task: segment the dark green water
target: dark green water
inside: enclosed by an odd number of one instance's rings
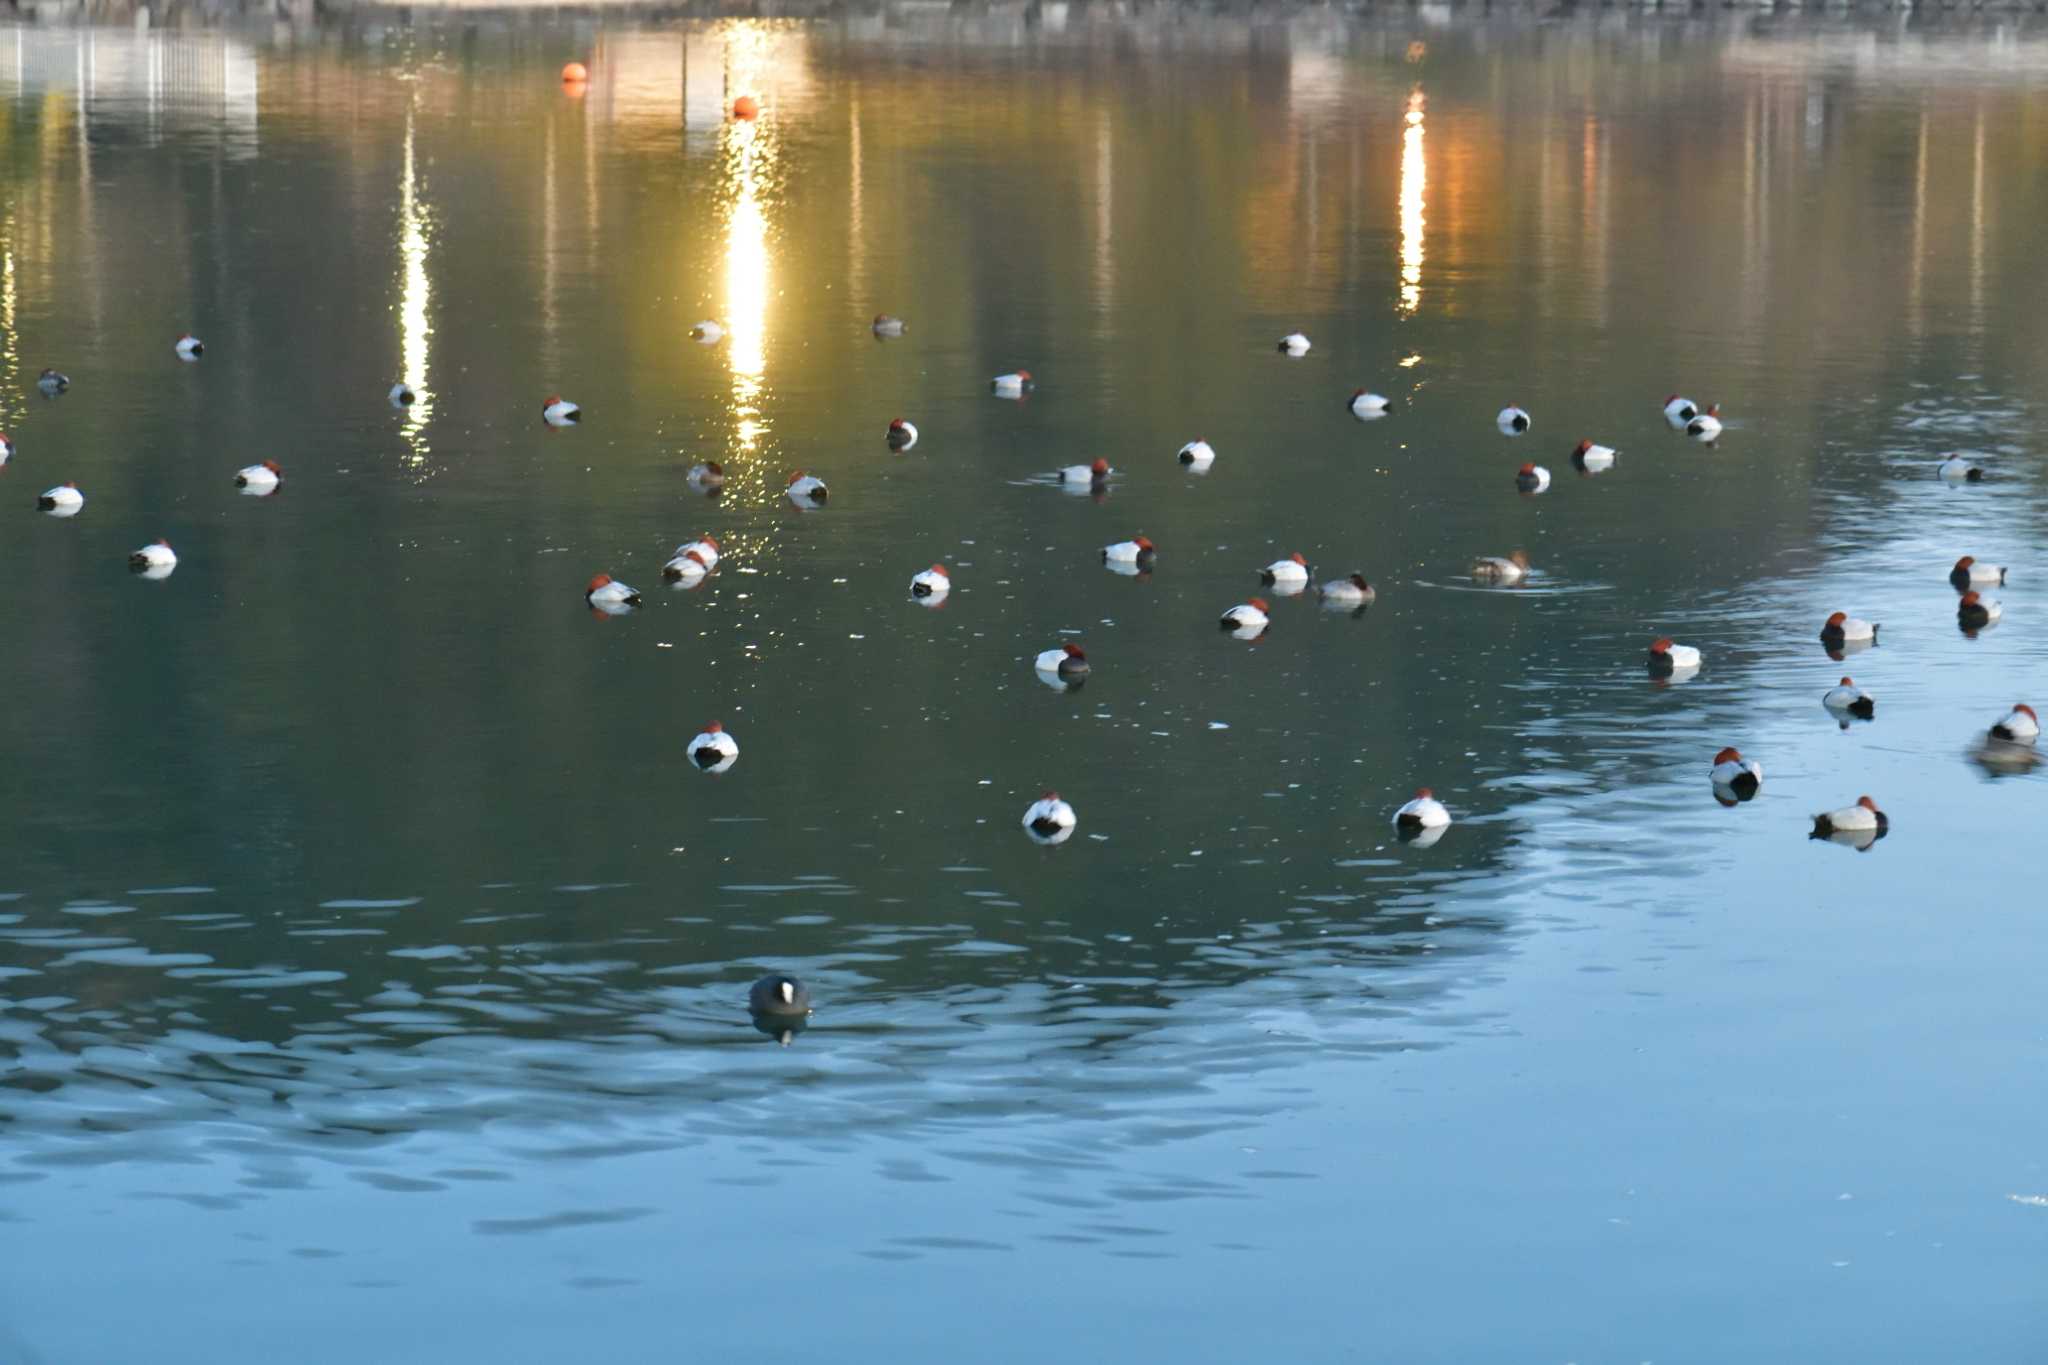
[[[246,33],[0,29],[0,422],[17,444],[0,492],[0,1362],[652,1359],[759,1350],[868,1359],[2036,1359],[2048,1233],[2034,833],[2048,814],[2042,781],[1975,762],[1972,741],[2016,701],[2048,697],[2041,422],[2048,49],[2030,30],[1629,18],[1459,29],[1089,18],[1051,6],[1042,18],[632,28],[585,19],[435,19]],[[1380,590],[1357,619],[1289,598],[1250,645],[1214,626],[1289,551]],[[818,1015],[786,1050],[748,1024],[746,985],[772,967],[810,983]],[[1961,553],[2012,566],[2003,624],[1967,639],[1945,574]],[[1867,854],[1807,841],[1808,817],[1871,793],[1894,826]],[[1433,848],[1400,846],[1388,817],[1422,783],[1458,816]],[[1723,744],[1764,762],[1761,796],[1723,810],[1705,777]],[[1883,645],[1838,664],[1814,637],[1832,609],[1880,620]],[[1070,843],[1035,848],[1017,822],[1048,785],[1080,812]],[[664,590],[662,561],[707,529],[726,555],[699,589]],[[1876,722],[1839,729],[1818,699],[1845,670],[1881,698]],[[1662,633],[1705,650],[1696,679],[1650,685],[1642,653]],[[1095,666],[1078,692],[1043,686],[1029,660],[1073,638]],[[1712,450],[1664,425],[1674,388],[1727,415]],[[1465,565],[1523,547],[1539,572],[1520,590],[1478,590]],[[683,746],[714,718],[742,745],[729,774],[694,772]],[[600,571],[645,590],[637,614],[595,618],[581,590]],[[1119,469],[1106,497],[1068,496],[1043,475],[1103,455]],[[1098,549],[1142,532],[1160,545],[1148,577],[1106,573]],[[181,557],[167,580],[132,578],[127,553],[161,535]],[[910,600],[910,575],[942,561],[956,585],[939,611]],[[269,457],[286,471],[276,497],[239,496],[233,471]],[[37,516],[35,494],[73,479],[89,500],[75,519]],[[1932,469],[1958,448],[1995,477],[1952,489]],[[1621,449],[1612,473],[1573,475],[1581,435]],[[1026,366],[1039,386],[1023,403],[990,396],[989,376]],[[830,481],[822,510],[782,498],[793,468]],[[703,458],[729,471],[715,502],[683,478]],[[584,406],[576,430],[537,420],[552,393]],[[1344,407],[1359,386],[1395,399],[1371,424]],[[1198,435],[1219,452],[1203,476],[1173,458]],[[1524,459],[1556,476],[1540,498],[1514,493]],[[1535,414],[1519,440],[1493,428],[1507,401]]]

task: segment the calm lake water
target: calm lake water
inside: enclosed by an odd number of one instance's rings
[[[0,421],[18,447],[0,480],[0,1362],[654,1361],[753,1352],[860,1360],[2025,1360],[2048,1344],[2040,778],[1975,762],[1972,741],[2016,700],[2048,701],[2048,520],[2042,512],[2048,41],[2024,26],[1632,16],[1480,26],[1097,18],[1049,4],[1038,17],[638,26],[589,18],[372,20],[277,31],[0,30]],[[1380,588],[1359,618],[1288,599],[1252,646],[1214,625],[1291,551]],[[777,967],[811,984],[817,1016],[787,1048],[749,1026],[746,986]],[[1947,569],[1961,553],[2012,566],[2002,625],[1964,637]],[[1872,793],[1893,826],[1867,853],[1807,840],[1809,816]],[[1434,847],[1400,845],[1389,813],[1425,783],[1458,815]],[[1723,809],[1706,777],[1723,744],[1763,761],[1758,799]],[[661,562],[707,529],[727,555],[696,591],[663,591]],[[1664,425],[1667,393],[1722,403],[1729,429],[1711,450]],[[1036,848],[1017,822],[1047,785],[1079,809],[1071,842]],[[1815,637],[1833,609],[1880,620],[1882,645],[1838,664]],[[1468,560],[1524,547],[1539,571],[1522,590],[1478,590]],[[1651,684],[1643,652],[1662,633],[1706,652],[1696,679]],[[1042,685],[1030,658],[1073,638],[1095,665],[1080,691]],[[1838,727],[1819,698],[1846,671],[1880,697],[1875,722]],[[714,718],[742,745],[729,774],[695,772],[683,746]],[[593,618],[581,590],[601,570],[647,591],[634,616]],[[1066,496],[1043,473],[1103,455],[1119,468],[1106,497]],[[1160,546],[1149,577],[1105,573],[1097,549],[1142,532]],[[126,553],[162,535],[182,558],[165,581],[130,576]],[[238,496],[233,470],[268,457],[285,471],[276,497]],[[911,601],[909,576],[942,561],[955,583],[941,611]],[[77,518],[37,516],[35,493],[73,479],[89,499]],[[1621,449],[1611,473],[1573,475],[1581,436]],[[1022,365],[1039,383],[1023,403],[991,397],[987,378]],[[798,466],[833,488],[816,512],[781,497]],[[1933,466],[1959,448],[1993,477],[1951,488]],[[551,392],[584,405],[578,430],[538,422]],[[700,459],[728,468],[717,502],[685,485]],[[1394,399],[1380,422],[1345,410],[1359,386]],[[1524,499],[1511,476],[1533,458],[1557,481]],[[1174,460],[1199,435],[1219,452],[1206,476]],[[1517,441],[1493,428],[1510,400],[1535,416]],[[895,415],[923,432],[902,455],[882,439]]]

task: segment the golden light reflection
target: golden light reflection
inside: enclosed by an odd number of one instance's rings
[[[15,223],[10,214],[0,226],[0,424],[11,425],[22,415],[15,409],[15,399],[20,390],[20,363],[16,325],[18,302],[18,288],[14,253]]]
[[[1402,316],[1412,316],[1420,309],[1422,268],[1424,262],[1425,198],[1427,177],[1424,150],[1424,96],[1418,86],[1409,96],[1400,171],[1399,200],[1401,235],[1401,283],[1399,311]]]
[[[429,344],[432,333],[428,315],[431,291],[427,267],[430,222],[419,197],[413,112],[408,108],[404,139],[404,157],[400,207],[401,219],[400,252],[403,268],[401,297],[398,309],[403,381],[415,392],[415,401],[405,411],[403,434],[411,452],[407,463],[422,467],[430,449],[424,432],[433,412],[433,395],[429,383]]]
[[[766,321],[772,274],[766,205],[776,166],[777,148],[771,109],[769,118],[730,119],[723,125],[719,153],[726,204],[723,319],[731,375],[734,454],[755,453],[768,429],[762,415],[766,346]],[[743,21],[726,28],[726,104],[745,94],[758,98],[772,53],[776,35],[760,25]]]

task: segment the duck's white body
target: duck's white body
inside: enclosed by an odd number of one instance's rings
[[[1154,548],[1148,543],[1136,539],[1112,544],[1103,548],[1102,555],[1104,562],[1134,564],[1152,559],[1155,554]]]
[[[901,319],[885,313],[876,316],[871,324],[871,330],[878,337],[900,337],[906,329],[906,323]]]
[[[1251,638],[1267,629],[1270,619],[1262,603],[1255,601],[1233,607],[1222,614],[1220,621],[1221,627],[1242,638]]]
[[[14,444],[5,432],[0,432],[0,469],[4,467],[14,456],[16,452]]]
[[[1070,837],[1077,825],[1077,817],[1072,807],[1055,793],[1048,792],[1039,800],[1031,805],[1023,815],[1022,826],[1037,843],[1048,845],[1062,843]]]
[[[1546,467],[1531,464],[1518,471],[1516,478],[1518,490],[1525,493],[1538,494],[1547,491],[1551,483],[1551,476]]]
[[[1282,353],[1297,358],[1307,354],[1312,346],[1310,339],[1298,331],[1287,334],[1280,339],[1277,349]]]
[[[700,770],[710,773],[721,773],[732,767],[738,756],[739,748],[733,737],[724,732],[722,724],[714,722],[690,741],[686,751],[690,759]]]
[[[1825,820],[1829,828],[1826,832],[1839,833],[1851,833],[1865,831],[1874,831],[1880,828],[1882,820],[1881,813],[1859,804],[1826,813],[1816,820]]]
[[[1470,574],[1478,580],[1495,583],[1510,584],[1522,581],[1530,570],[1525,558],[1486,556],[1475,560],[1470,567]]]
[[[1673,394],[1663,406],[1663,413],[1668,423],[1681,431],[1698,413],[1697,405],[1690,399]]]
[[[1938,476],[1944,480],[1954,482],[1973,481],[1982,481],[1984,473],[1983,469],[1958,454],[1949,456],[1938,464]]]
[[[911,581],[911,592],[914,597],[933,599],[945,596],[950,590],[950,577],[941,566],[934,566],[915,575]]]
[[[1355,417],[1368,420],[1386,415],[1391,401],[1385,396],[1360,389],[1349,400],[1349,409]]]
[[[205,346],[198,338],[186,333],[175,342],[175,351],[180,359],[189,362],[198,360],[204,355]]]
[[[168,574],[177,564],[177,556],[167,542],[159,540],[132,553],[129,558],[131,568],[148,575],[161,577]]]
[[[1453,819],[1447,808],[1432,795],[1420,794],[1403,805],[1394,813],[1395,825],[1421,829],[1439,828],[1450,825]]]
[[[1204,440],[1197,439],[1184,445],[1177,453],[1177,458],[1180,463],[1195,472],[1206,471],[1215,459],[1215,450]]]
[[[56,516],[66,517],[75,515],[82,510],[86,499],[74,484],[67,483],[47,490],[38,497],[38,509]]]
[[[580,423],[581,410],[579,405],[559,397],[553,397],[546,402],[543,411],[543,419],[549,426],[564,427]]]
[[[1867,718],[1874,715],[1874,696],[1845,677],[1838,685],[1830,689],[1823,697],[1824,706],[1832,712],[1855,714]]]
[[[1276,561],[1262,568],[1259,572],[1262,583],[1288,595],[1305,590],[1309,580],[1309,571],[1303,556],[1297,553],[1287,558]]]
[[[917,427],[906,419],[896,418],[890,424],[886,437],[888,445],[893,449],[899,451],[906,451],[914,447],[920,437]]]
[[[799,473],[789,481],[786,487],[786,495],[790,501],[800,506],[812,506],[826,501],[828,496],[827,486],[820,478]]]
[[[1496,417],[1497,428],[1505,435],[1519,435],[1527,432],[1531,425],[1530,415],[1518,406],[1510,405],[1501,410]]]
[[[417,395],[410,385],[402,381],[393,385],[388,392],[388,400],[394,408],[407,408],[415,403]]]
[[[591,605],[602,610],[614,608],[628,608],[639,605],[642,596],[636,590],[621,581],[607,580],[588,589],[585,596]]]
[[[1588,440],[1582,440],[1573,455],[1574,467],[1588,473],[1600,473],[1611,469],[1615,463],[1617,454],[1615,449],[1595,444]]]
[[[723,489],[724,473],[721,463],[706,461],[694,465],[686,472],[686,483],[696,492],[707,494],[716,493]]]
[[[724,329],[715,321],[705,320],[693,325],[690,334],[692,338],[705,345],[714,344],[724,337]]]
[[[1710,408],[1706,411],[1699,413],[1687,422],[1684,428],[1687,434],[1696,440],[1710,444],[1716,440],[1724,428],[1716,408]]]
[[[2038,718],[2030,706],[2020,705],[1992,727],[1989,732],[1992,738],[2014,743],[2033,745],[2039,737],[2040,729]]]
[[[1764,772],[1757,760],[1736,758],[1716,763],[1711,769],[1710,776],[1714,786],[1733,789],[1744,784],[1745,775],[1760,785]]]
[[[1105,460],[1099,459],[1091,464],[1081,464],[1065,466],[1056,471],[1061,483],[1069,487],[1093,487],[1106,483],[1113,472]]]
[[[665,563],[662,570],[664,580],[685,587],[692,586],[702,581],[709,571],[709,566],[697,551],[686,547],[682,551]]]
[[[273,460],[241,468],[235,475],[235,485],[246,492],[261,495],[275,491],[281,483],[281,471]]]
[[[999,396],[1010,397],[1021,397],[1032,385],[1032,380],[1028,371],[1017,371],[996,376],[991,382],[992,391]]]
[[[1341,608],[1352,608],[1365,606],[1375,600],[1376,592],[1359,574],[1349,578],[1326,581],[1318,587],[1319,598],[1327,606]]]
[[[1999,586],[2006,582],[2007,568],[1983,563],[1972,559],[1967,565],[1959,562],[1951,574],[1951,582],[1957,586],[1966,587]]]
[[[1833,631],[1843,642],[1874,641],[1879,627],[1871,622],[1862,618],[1847,617],[1832,627],[1824,627],[1824,634]]]
[[[1661,650],[1653,645],[1650,656],[1650,665],[1653,670],[1668,670],[1674,672],[1697,669],[1703,660],[1699,648],[1686,645],[1659,641],[1664,646]]]
[[[1959,615],[1968,623],[1973,616],[1977,618],[1975,622],[1977,626],[1996,624],[2002,617],[2002,605],[1998,600],[1972,592],[1959,605]],[[1974,602],[1969,601],[1968,597],[1976,597]]]

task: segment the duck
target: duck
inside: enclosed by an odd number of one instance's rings
[[[692,490],[707,495],[714,495],[722,491],[725,475],[722,464],[716,461],[704,461],[691,466],[686,474],[686,482]]]
[[[812,1013],[810,992],[799,979],[783,974],[773,974],[754,982],[749,992],[749,1012],[758,1016],[785,1017],[803,1017]]]
[[[1843,676],[1835,687],[1824,694],[1823,704],[1831,712],[1852,716],[1859,719],[1869,720],[1874,718],[1874,697],[1855,684],[1851,677]],[[1842,728],[1848,728],[1845,721]]]
[[[662,572],[663,579],[669,583],[692,586],[701,581],[709,571],[710,566],[695,549],[685,548],[663,565]]]
[[[260,495],[275,491],[281,481],[281,467],[276,460],[266,460],[238,470],[234,478],[235,486],[248,492]]]
[[[1105,546],[1101,553],[1102,560],[1106,563],[1123,563],[1149,566],[1156,558],[1156,546],[1146,537],[1141,535],[1129,540]]]
[[[689,334],[692,339],[706,345],[716,344],[724,334],[724,330],[719,323],[709,320],[703,320],[692,326]]]
[[[1502,409],[1496,416],[1496,425],[1504,435],[1519,435],[1527,432],[1531,425],[1530,415],[1518,405],[1510,404]]]
[[[408,383],[401,381],[392,385],[387,394],[389,403],[395,408],[406,408],[412,406],[417,400],[417,393]]]
[[[1588,439],[1582,439],[1575,448],[1571,457],[1574,467],[1582,473],[1593,474],[1604,472],[1612,468],[1616,461],[1617,451],[1613,448],[1598,445]]]
[[[1522,581],[1530,571],[1530,560],[1525,551],[1517,550],[1504,558],[1491,556],[1481,557],[1473,561],[1469,569],[1470,576],[1480,581],[1502,584],[1510,584]]]
[[[46,367],[40,372],[37,383],[39,391],[46,397],[54,397],[67,391],[71,382],[67,376],[53,368]]]
[[[591,579],[586,588],[586,600],[593,609],[611,615],[622,614],[641,605],[641,594],[628,585],[613,579],[607,574],[600,573]]]
[[[2026,703],[2015,704],[2010,713],[1998,722],[1991,726],[1988,732],[1990,738],[2010,743],[2034,745],[2040,733],[2040,725],[2035,711]]]
[[[1204,440],[1199,438],[1182,446],[1177,453],[1178,462],[1193,472],[1205,472],[1215,459],[1215,450]]]
[[[181,360],[189,362],[198,360],[203,356],[205,349],[204,345],[197,337],[188,333],[180,336],[175,343],[175,352]]]
[[[1034,668],[1037,673],[1054,675],[1061,679],[1070,680],[1086,677],[1091,670],[1084,650],[1077,643],[1067,642],[1059,647],[1040,652],[1034,659]]]
[[[13,459],[16,453],[16,448],[11,438],[4,431],[0,431],[0,468],[4,468],[7,463]]]
[[[1860,642],[1875,643],[1880,627],[1866,620],[1850,617],[1838,610],[1827,617],[1819,636],[1821,642],[1831,648],[1838,648],[1843,645]]]
[[[1107,483],[1113,470],[1105,458],[1097,458],[1090,464],[1065,466],[1055,471],[1055,475],[1062,484],[1071,487],[1086,487],[1099,489]]]
[[[581,419],[580,406],[557,395],[551,395],[544,401],[543,416],[544,422],[550,426],[559,428],[577,424]]]
[[[1361,420],[1370,420],[1387,415],[1391,401],[1385,396],[1361,388],[1354,391],[1348,401],[1349,412]]]
[[[1661,637],[1650,644],[1648,656],[1648,671],[1652,677],[1670,677],[1677,673],[1695,670],[1701,665],[1701,653],[1696,647],[1676,644],[1668,637]]]
[[[871,324],[871,330],[876,337],[881,338],[899,337],[903,335],[907,325],[903,319],[883,313],[875,316]]]
[[[1525,494],[1540,494],[1549,488],[1551,480],[1550,472],[1544,467],[1531,463],[1524,463],[1516,473],[1516,485],[1519,491]]]
[[[1723,430],[1718,404],[1713,404],[1690,419],[1686,424],[1684,429],[1688,435],[1705,444],[1713,444]]]
[[[707,531],[695,541],[679,544],[674,554],[679,557],[694,552],[707,569],[715,568],[721,559],[721,545],[717,538]]]
[[[1998,586],[2005,584],[2007,572],[2006,568],[1980,563],[1971,556],[1965,555],[1956,562],[1949,577],[1952,585],[1961,591],[1977,585]]]
[[[1028,369],[997,375],[991,382],[992,391],[999,396],[1019,397],[1036,386]]]
[[[1257,571],[1263,585],[1277,588],[1285,595],[1297,594],[1306,587],[1309,577],[1307,563],[1303,555],[1297,552],[1274,562]]]
[[[1253,597],[1248,602],[1231,608],[1221,615],[1219,622],[1221,629],[1243,638],[1255,638],[1265,630],[1269,623],[1269,605],[1263,598]]]
[[[1870,796],[1864,795],[1852,806],[1814,816],[1810,838],[1823,839],[1844,835],[1869,837],[1861,841],[1864,847],[1888,831],[1888,819]]]
[[[1423,787],[1418,790],[1413,798],[1397,809],[1394,816],[1396,829],[1413,836],[1429,829],[1440,829],[1453,823],[1448,809],[1433,794],[1431,788]]]
[[[1945,481],[1956,482],[1982,482],[1986,476],[1985,471],[1959,454],[1950,454],[1937,465],[1937,476]]]
[[[1283,336],[1278,342],[1277,349],[1280,353],[1296,358],[1306,355],[1312,347],[1311,341],[1302,332],[1296,331]]]
[[[1667,397],[1663,406],[1663,413],[1668,423],[1674,427],[1681,430],[1698,415],[1697,405],[1688,398],[1674,394]]]
[[[1744,759],[1739,750],[1733,747],[1725,747],[1716,753],[1710,773],[1711,782],[1717,790],[1731,792],[1737,800],[1746,801],[1752,799],[1758,791],[1763,775],[1760,763],[1755,760]]]
[[[131,553],[128,562],[132,571],[154,577],[167,576],[177,563],[177,556],[167,541],[160,539]]]
[[[47,490],[38,496],[37,509],[62,517],[74,516],[83,509],[85,500],[75,483],[68,482]]]
[[[911,581],[911,592],[913,597],[934,599],[945,596],[950,590],[950,577],[943,565],[935,564],[928,569],[917,573]]]
[[[1321,584],[1317,589],[1319,600],[1327,607],[1343,609],[1357,608],[1362,609],[1376,600],[1376,591],[1361,573],[1354,573],[1345,578],[1329,580]]]
[[[1056,791],[1048,790],[1024,812],[1022,825],[1033,840],[1042,845],[1055,845],[1065,842],[1072,834],[1077,824],[1077,817],[1071,805],[1061,799]]]
[[[801,506],[823,504],[828,498],[828,488],[823,481],[799,469],[792,472],[786,480],[786,495],[790,501]]]
[[[736,761],[739,751],[736,741],[724,731],[722,723],[713,721],[691,740],[686,748],[687,756],[700,770],[711,773],[721,773],[729,769]]]
[[[910,450],[917,442],[919,434],[916,426],[905,419],[898,417],[890,422],[886,437],[887,444],[894,451],[900,452]]]
[[[1971,590],[1964,593],[1958,604],[1958,622],[1965,631],[1974,631],[1997,623],[2002,617],[2002,606],[1996,599],[1983,597],[1978,591]]]

